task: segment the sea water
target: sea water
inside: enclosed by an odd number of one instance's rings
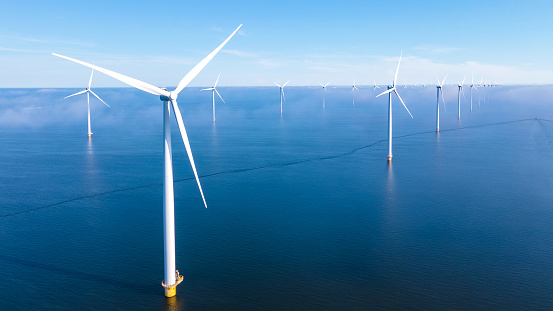
[[[282,116],[278,87],[218,88],[226,103],[216,101],[216,122],[212,121],[211,95],[196,88],[186,88],[178,98],[208,207],[204,208],[176,123],[172,123],[176,226],[176,264],[184,280],[178,287],[175,300],[163,297],[162,164],[162,104],[158,97],[128,88],[94,90],[111,108],[91,97],[92,139],[87,138],[86,96],[62,99],[77,89],[0,89],[0,310],[472,310],[553,310],[553,99],[553,86],[510,86],[486,88],[473,92],[471,112],[469,87],[461,97],[461,119],[457,115],[457,86],[444,87],[446,106],[440,106],[440,132],[436,134],[436,87],[400,87],[398,91],[413,115],[413,120],[393,96],[393,163],[387,164],[387,96],[374,98],[381,90],[366,86],[353,93],[346,87],[327,87],[324,110],[322,87],[286,87]]]

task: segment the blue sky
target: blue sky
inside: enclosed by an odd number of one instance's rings
[[[195,86],[210,86],[221,71],[220,85],[237,86],[273,85],[273,81],[282,82],[292,80],[289,85],[316,85],[330,81],[332,85],[351,85],[353,78],[359,85],[391,83],[400,51],[404,57],[397,82],[410,84],[434,83],[437,75],[442,77],[448,74],[448,83],[456,83],[466,75],[469,83],[473,73],[476,81],[481,79],[509,84],[553,83],[553,17],[553,4],[549,1],[352,1],[348,2],[326,1],[164,1],[163,6],[147,1],[2,1],[0,15],[0,87],[81,87],[87,84],[90,72],[87,68],[50,55],[55,52],[95,64],[159,86],[174,86],[198,62],[216,47],[240,24],[244,24],[241,30],[190,85]],[[98,73],[93,82],[95,87],[120,87],[124,84]]]

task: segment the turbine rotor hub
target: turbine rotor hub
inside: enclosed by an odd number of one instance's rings
[[[163,101],[169,101],[176,100],[178,96],[178,94],[170,91],[168,96],[162,95],[160,95],[160,100]],[[166,88],[162,88],[162,90],[166,91]]]

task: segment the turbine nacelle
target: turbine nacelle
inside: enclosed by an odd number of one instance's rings
[[[168,93],[168,97],[167,95],[160,95],[160,100],[163,101],[169,101],[169,102],[177,99],[178,95],[178,93],[174,91]],[[160,88],[161,90],[166,91],[168,90],[165,88]]]

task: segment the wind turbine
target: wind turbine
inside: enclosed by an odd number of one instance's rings
[[[282,116],[282,105],[284,100],[285,102],[285,98],[283,88],[291,81],[289,80],[281,86],[275,82],[273,83],[276,84],[280,89],[280,113]]]
[[[353,104],[354,105],[355,94],[354,93],[355,90],[359,90],[358,89],[355,85],[355,80],[353,80],[352,92],[352,96]]]
[[[405,108],[411,117],[413,117],[406,106],[398,93],[396,89],[396,85],[397,77],[401,60],[402,53],[401,53],[392,86],[388,86],[387,90],[376,96],[377,97],[385,94],[389,94],[388,117],[388,139],[389,151],[387,157],[388,161],[391,162],[392,158],[392,101],[392,92],[394,92]]]
[[[84,90],[71,95],[65,97],[64,99],[68,98],[73,96],[82,94],[86,92],[87,93],[87,97],[88,117],[88,132],[87,134],[90,139],[92,134],[91,130],[90,111],[90,93],[91,93],[98,99],[107,106],[111,107],[106,103],[97,95],[91,90],[91,83],[93,75],[94,69],[93,69],[90,77],[88,87]]]
[[[481,87],[483,92],[484,91],[483,87],[485,86],[482,84],[483,80],[483,75],[481,78],[480,84],[478,86],[479,90]],[[479,93],[479,100],[478,102],[480,108],[480,94],[481,94],[479,91],[478,95]]]
[[[163,204],[164,218],[164,280],[161,285],[165,288],[165,297],[172,297],[176,295],[176,287],[183,279],[175,268],[175,237],[174,204],[173,179],[170,120],[169,118],[171,107],[172,106],[182,139],[184,144],[205,206],[207,206],[197,173],[192,154],[189,141],[182,118],[182,116],[176,100],[179,94],[191,81],[211,60],[236,33],[242,25],[240,25],[227,39],[212,52],[200,62],[186,75],[181,80],[174,91],[169,92],[164,88],[160,88],[127,76],[81,61],[54,53],[53,55],[72,61],[91,68],[101,72],[127,84],[144,91],[155,95],[159,95],[163,104],[164,164]]]
[[[217,90],[216,87],[217,84],[221,73],[219,73],[218,77],[213,87],[199,90],[202,91],[212,90],[212,104],[213,118],[213,122],[215,122],[215,98],[214,96],[216,92],[218,96],[219,96],[223,103],[225,103],[223,99]]]
[[[444,106],[444,110],[445,108],[445,101],[443,96],[443,92],[442,88],[444,84],[447,77],[447,74],[446,76],[440,84],[440,82],[438,78],[437,90],[437,116],[436,131],[439,132],[439,102],[440,94],[441,92],[442,99]]]
[[[470,89],[471,91],[471,113],[472,111],[472,94],[473,88],[477,90],[478,90],[476,85],[474,83],[473,76],[472,74],[471,81]]]
[[[461,112],[460,105],[460,96],[461,92],[463,89],[463,85],[466,78],[466,74],[462,82],[458,84],[458,117],[460,120],[460,110]]]
[[[325,96],[326,88],[330,82],[330,80],[327,84],[323,85],[323,84],[319,82],[320,86],[321,85],[323,89],[323,110],[325,107]]]
[[[374,79],[374,85],[373,90],[381,87],[379,87],[379,85],[378,87]]]

